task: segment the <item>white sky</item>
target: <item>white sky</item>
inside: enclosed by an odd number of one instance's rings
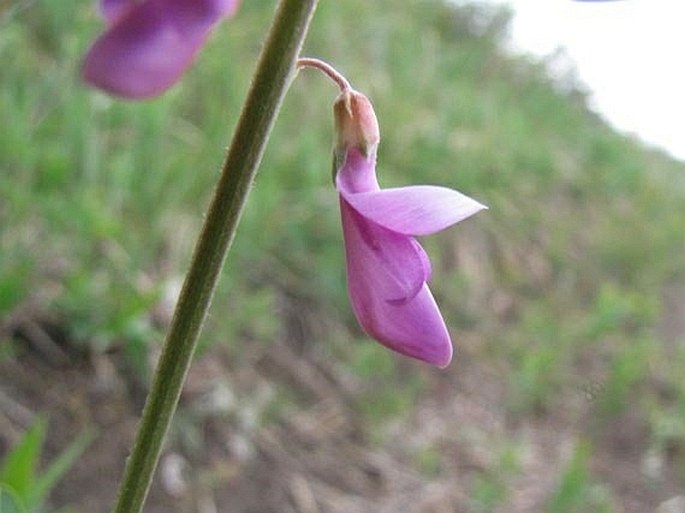
[[[485,0],[491,2],[512,4],[515,14],[512,30],[513,44],[515,48],[539,55],[549,55],[561,46],[575,63],[578,76],[593,94],[593,107],[619,130],[635,134],[647,143],[663,148],[679,159],[685,160],[685,0],[624,0],[601,2],[562,0]]]

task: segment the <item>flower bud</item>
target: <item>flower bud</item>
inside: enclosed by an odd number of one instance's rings
[[[379,127],[371,102],[365,95],[351,89],[347,89],[340,94],[334,104],[335,129],[337,138],[336,145],[336,154],[343,155],[350,149],[355,148],[362,152],[363,156],[369,156],[380,140]]]

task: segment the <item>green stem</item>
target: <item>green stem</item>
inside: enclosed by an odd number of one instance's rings
[[[318,0],[281,0],[278,7],[230,146],[184,284],[144,410],[133,449],[124,473],[115,513],[141,513],[160,454],[163,440],[170,424],[218,279],[236,230],[249,191],[264,151],[269,134],[295,70],[295,64]]]

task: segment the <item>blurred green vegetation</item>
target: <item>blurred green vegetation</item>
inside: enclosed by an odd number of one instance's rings
[[[649,424],[648,447],[664,454],[681,454],[680,478],[685,480],[685,385],[682,379],[685,357],[682,333],[669,333],[667,296],[685,302],[685,166],[614,131],[587,108],[584,92],[572,83],[549,78],[545,64],[502,53],[508,13],[480,6],[456,9],[438,1],[321,2],[305,53],[331,62],[374,101],[382,130],[378,173],[383,186],[433,182],[455,188],[487,204],[491,210],[425,242],[434,264],[434,289],[457,344],[454,372],[460,372],[460,349],[491,366],[506,384],[508,413],[515,418],[568,412],[579,395],[592,402],[601,426],[635,410]],[[162,340],[167,297],[181,281],[274,4],[264,0],[244,1],[237,18],[221,26],[184,80],[161,98],[145,103],[122,103],[83,86],[78,79],[79,60],[101,25],[89,1],[0,3],[0,60],[3,64],[0,94],[0,319],[25,310],[59,316],[70,339],[87,351],[124,350],[141,373],[146,373],[146,354]],[[375,425],[408,411],[422,388],[423,373],[363,338],[347,302],[337,202],[330,178],[331,104],[338,91],[318,74],[305,70],[294,82],[274,131],[213,306],[200,350],[223,345],[238,366],[250,358],[251,350],[300,333],[301,351],[313,348],[370,384],[360,409]],[[588,484],[588,447],[580,445],[549,504],[548,512],[612,511],[603,486]],[[489,511],[506,499],[505,479],[497,472],[479,475],[472,496],[477,511]],[[427,452],[417,459],[429,474],[440,468],[439,453]],[[291,325],[293,318],[310,323],[304,332]],[[464,350],[462,339],[477,343]]]
[[[58,483],[61,478],[67,473],[74,462],[86,449],[95,436],[92,432],[83,433],[62,453],[52,461],[46,469],[39,473],[38,469],[41,462],[43,446],[47,436],[47,422],[39,417],[21,439],[9,452],[0,464],[0,510],[4,513],[40,513],[46,510],[45,502],[49,493]]]
[[[550,499],[547,510],[548,513],[580,513],[590,511],[601,513],[606,513],[614,511],[604,487],[594,483],[588,472],[587,467],[591,451],[589,445],[580,443],[574,450],[573,456],[564,470],[561,481]]]

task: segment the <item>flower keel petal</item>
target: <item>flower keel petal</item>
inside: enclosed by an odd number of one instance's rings
[[[350,284],[350,294],[367,298],[366,302],[353,301],[353,307],[360,324],[366,333],[388,348],[400,353],[443,368],[450,363],[453,350],[449,333],[436,303],[427,285],[424,284],[418,294],[409,301],[401,305],[396,305],[376,300],[372,290],[354,290]],[[357,283],[355,287],[364,288],[364,283]]]
[[[446,326],[426,282],[430,274],[430,266],[426,254],[415,239],[390,231],[366,219],[353,209],[341,198],[341,210],[345,243],[349,295],[357,319],[366,333],[387,347],[402,354],[442,367],[448,366],[452,356],[452,345]]]

